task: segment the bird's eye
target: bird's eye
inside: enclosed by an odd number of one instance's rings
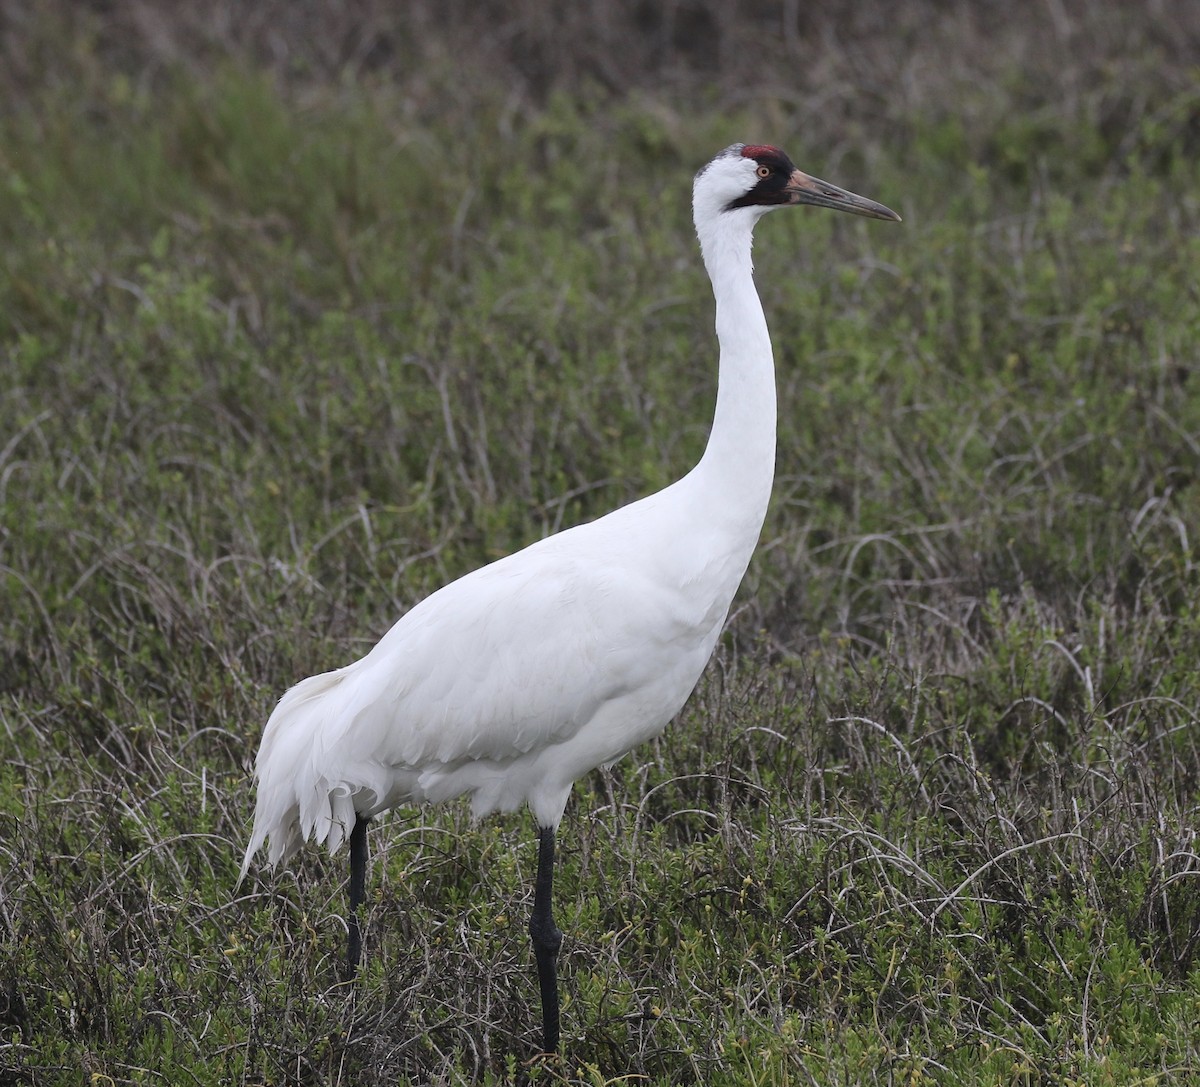
[[[768,165],[759,164],[756,170],[756,174],[761,180],[771,176],[772,170]]]

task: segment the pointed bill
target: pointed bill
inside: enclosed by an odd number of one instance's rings
[[[797,169],[792,173],[784,190],[792,204],[808,204],[877,219],[900,222],[902,218],[889,208],[881,204],[857,195],[830,183],[806,174]]]

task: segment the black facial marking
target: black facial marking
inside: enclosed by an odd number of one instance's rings
[[[789,203],[789,198],[784,189],[796,168],[786,154],[775,147],[756,145],[743,148],[741,154],[755,163],[761,173],[764,168],[768,171],[749,192],[726,205],[725,210],[751,206],[769,206]]]

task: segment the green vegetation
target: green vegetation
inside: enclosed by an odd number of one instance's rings
[[[658,22],[632,4],[546,15],[530,0],[490,25],[473,5],[412,3],[401,16],[265,4],[243,25],[199,26],[164,2],[104,16],[53,3],[5,27],[0,153],[0,1084],[272,1084],[1151,1085],[1200,1078],[1200,90],[1194,55],[1200,12],[1109,3],[1014,4],[1008,17],[924,1],[794,13],[696,0]],[[695,697],[662,739],[578,785],[559,840],[564,1059],[539,1062],[537,995],[525,928],[536,856],[527,813],[473,825],[461,807],[395,813],[374,836],[366,970],[352,993],[340,986],[346,858],[308,849],[290,870],[233,885],[251,821],[251,760],[271,704],[294,680],[354,658],[423,594],[473,566],[666,484],[702,451],[716,379],[709,293],[689,226],[690,173],[735,138],[779,142],[807,169],[898,208],[901,227],[812,212],[768,219],[759,230],[757,272],[776,346],[782,422],[775,502],[728,632]]]

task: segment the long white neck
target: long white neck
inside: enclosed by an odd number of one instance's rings
[[[738,525],[748,547],[753,549],[767,511],[774,474],[776,439],[776,394],[773,355],[764,313],[753,281],[751,251],[755,215],[726,213],[698,220],[697,225],[704,262],[712,283],[716,305],[716,330],[720,348],[718,390],[714,420],[705,453],[689,477],[704,491],[708,515],[724,524]]]

